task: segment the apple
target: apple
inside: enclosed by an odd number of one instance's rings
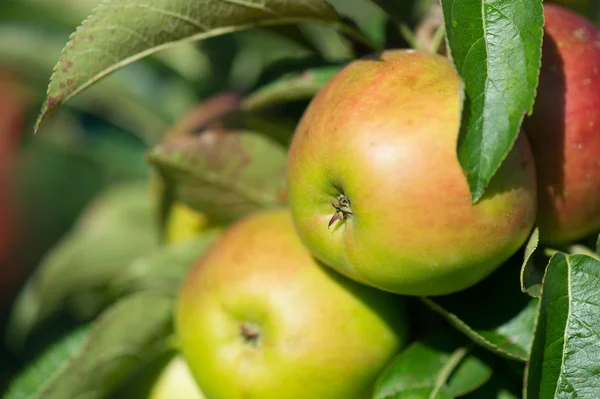
[[[542,66],[536,101],[532,115],[524,120],[523,127],[531,145],[536,165],[538,186],[538,224],[540,231],[540,241],[551,245],[561,245],[573,242],[600,229],[600,34],[592,22],[576,13],[558,5],[544,4],[545,30],[542,52]]]
[[[523,245],[533,228],[536,212],[536,183],[533,159],[525,136],[521,133],[481,199],[473,205],[466,178],[457,158],[456,150],[461,114],[460,78],[450,61],[443,56],[421,51],[394,49],[351,62],[330,80],[313,99],[303,114],[291,143],[288,161],[288,200],[299,236],[317,258],[339,272],[361,283],[398,294],[428,296],[448,294],[468,288],[485,278]]]
[[[0,315],[7,312],[22,283],[26,279],[26,274],[17,259],[16,247],[18,243],[19,227],[17,200],[15,196],[15,188],[11,177],[14,166],[14,162],[20,142],[25,130],[28,107],[30,102],[25,93],[22,83],[14,73],[6,69],[0,69]]]
[[[356,283],[319,264],[302,244],[297,235],[288,209],[280,208],[254,213],[239,220],[225,230],[223,234],[195,264],[183,283],[176,304],[175,331],[182,352],[205,395],[212,399],[365,399],[369,397],[378,374],[407,342],[407,316],[403,298]]]
[[[189,369],[189,367],[182,355],[178,354],[171,358],[154,382],[152,387],[148,395],[148,399],[205,399],[205,397],[196,383]]]
[[[172,207],[167,221],[165,235],[166,243],[175,243],[195,237],[202,231],[208,227],[208,222],[205,215],[191,208],[180,201],[175,201]]]

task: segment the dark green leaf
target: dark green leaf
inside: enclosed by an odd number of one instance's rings
[[[537,323],[530,359],[527,370],[526,393],[527,399],[566,398],[591,398],[600,396],[600,363],[595,355],[600,353],[600,296],[600,261],[585,255],[568,255],[558,252],[551,260],[544,277],[539,317]]]
[[[25,399],[33,397],[66,363],[77,353],[81,350],[88,338],[90,330],[89,326],[85,326],[77,329],[67,335],[52,345],[47,349],[32,363],[27,366],[11,383],[7,392],[4,397],[6,399]]]
[[[537,227],[530,237],[525,249],[525,253],[524,260],[521,271],[521,291],[533,297],[539,298],[541,293],[541,284],[547,262],[546,262],[547,259],[541,257],[538,251],[539,237],[539,230]]]
[[[525,113],[531,113],[535,97],[541,60],[541,50],[543,31],[543,9],[540,0],[517,1],[442,0],[448,42],[453,60],[464,83],[464,104],[458,149],[459,160],[466,174],[474,203],[481,198],[490,181],[511,149],[518,135]]]
[[[217,230],[210,230],[202,233],[195,237],[184,241],[180,241],[160,248],[135,260],[120,273],[115,278],[110,284],[110,288],[116,297],[136,291],[156,291],[175,296],[180,284],[197,259],[203,254],[221,233]]]
[[[489,359],[480,358],[477,353],[473,352],[470,344],[463,337],[455,335],[451,330],[437,334],[412,344],[397,356],[380,376],[376,384],[373,399],[396,399],[421,398],[444,399],[463,395],[480,387],[492,376],[492,368],[489,363]]]
[[[88,19],[77,29],[63,51],[49,84],[47,100],[42,109],[36,128],[46,116],[62,103],[111,73],[131,63],[181,42],[200,40],[250,28],[300,23],[320,23],[338,25],[340,20],[334,9],[324,0],[291,1],[267,0],[259,3],[251,0],[200,0],[192,2],[185,0],[152,0],[118,1],[104,0]]]
[[[422,298],[423,302],[446,318],[452,325],[482,346],[502,356],[523,361],[527,360],[531,343],[538,306],[538,300],[523,294],[520,289],[518,281],[519,267],[516,260],[507,263],[490,276],[480,283],[464,291],[450,295],[435,297]]]
[[[172,331],[171,318],[173,303],[171,298],[154,294],[142,293],[125,298],[104,312],[94,323],[84,347],[65,365],[57,370],[52,379],[30,398],[50,399],[81,398],[85,397],[96,398],[110,397],[111,392],[124,380],[168,350],[168,339]]]
[[[247,130],[232,130],[215,128],[190,137],[181,137],[163,144],[152,151],[149,155],[149,162],[157,168],[165,179],[172,182],[175,190],[175,198],[206,215],[210,223],[216,224],[228,223],[257,210],[280,206],[285,202],[285,182],[286,152],[285,148],[259,133]]]
[[[8,333],[14,346],[18,346],[34,327],[64,306],[80,313],[81,318],[89,318],[109,301],[106,285],[127,265],[140,256],[158,245],[156,226],[148,185],[134,185],[117,186],[106,190],[85,211],[72,231],[52,250],[38,267],[17,299],[10,321]]]
[[[313,97],[342,67],[341,65],[333,65],[308,69],[301,72],[291,73],[287,74],[276,80],[259,88],[245,97],[241,104],[242,109],[251,112],[260,110],[269,106],[287,101],[307,100]]]

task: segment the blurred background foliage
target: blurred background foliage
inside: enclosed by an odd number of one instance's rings
[[[124,290],[164,283],[162,289],[174,289],[168,277],[155,266],[162,259],[158,249],[162,244],[181,240],[203,229],[208,222],[183,203],[169,200],[169,186],[158,179],[148,154],[159,144],[201,128],[199,120],[186,127],[185,122],[205,100],[223,91],[244,95],[290,73],[301,73],[312,66],[339,65],[368,51],[330,28],[310,25],[246,31],[181,45],[142,60],[120,70],[66,103],[46,123],[35,137],[32,129],[41,106],[52,70],[70,34],[90,13],[100,0],[4,0],[0,2],[0,337],[0,395],[13,375],[40,353],[44,347],[75,327],[84,325]],[[433,7],[435,0],[412,0],[397,3],[399,19],[389,20],[370,0],[331,0],[341,13],[351,18],[378,47],[427,46],[441,17]],[[300,98],[259,110],[260,117],[243,119],[253,127],[277,137],[288,137],[309,100]],[[583,0],[569,3],[595,20],[600,20],[599,2]],[[201,250],[182,246],[174,249],[170,258],[184,261]],[[254,104],[269,104],[256,96]],[[164,218],[169,215],[176,220],[169,224]],[[173,266],[173,274],[185,269]]]

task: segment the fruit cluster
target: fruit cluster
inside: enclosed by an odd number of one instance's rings
[[[289,207],[253,214],[230,226],[193,268],[180,290],[176,315],[176,331],[182,352],[207,398],[312,399],[363,399],[369,397],[378,376],[409,339],[404,297],[445,295],[462,291],[482,281],[521,249],[537,225],[543,243],[560,246],[569,244],[600,229],[600,34],[590,21],[557,5],[545,5],[545,30],[541,76],[534,112],[524,120],[522,131],[481,199],[474,204],[456,153],[461,117],[461,79],[448,57],[428,52],[394,49],[353,61],[335,75],[311,101],[295,131],[288,155],[287,192]]]

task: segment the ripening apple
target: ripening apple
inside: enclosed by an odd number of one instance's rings
[[[178,354],[169,360],[156,379],[153,384],[148,395],[148,399],[206,399],[189,370],[189,367],[182,355]]]
[[[542,66],[536,101],[532,115],[524,120],[523,127],[531,145],[535,160],[538,184],[538,221],[541,241],[548,244],[559,245],[571,243],[600,229],[600,33],[592,22],[572,11],[558,5],[544,4],[545,30],[542,52]]]
[[[288,165],[288,200],[299,236],[314,255],[324,263],[352,279],[383,290],[405,295],[443,295],[463,290],[481,281],[518,250],[525,242],[533,227],[536,213],[536,183],[533,159],[526,138],[521,134],[490,183],[482,199],[473,205],[466,178],[457,158],[457,144],[461,114],[460,78],[449,60],[441,55],[409,50],[389,50],[380,54],[353,61],[332,78],[312,100],[301,119],[291,143]]]
[[[289,210],[281,208],[252,214],[234,223],[193,267],[182,286],[176,307],[175,328],[181,351],[204,394],[211,399],[369,399],[376,377],[392,358],[407,342],[407,317],[403,298],[356,283],[322,266],[311,256],[296,234]]]

